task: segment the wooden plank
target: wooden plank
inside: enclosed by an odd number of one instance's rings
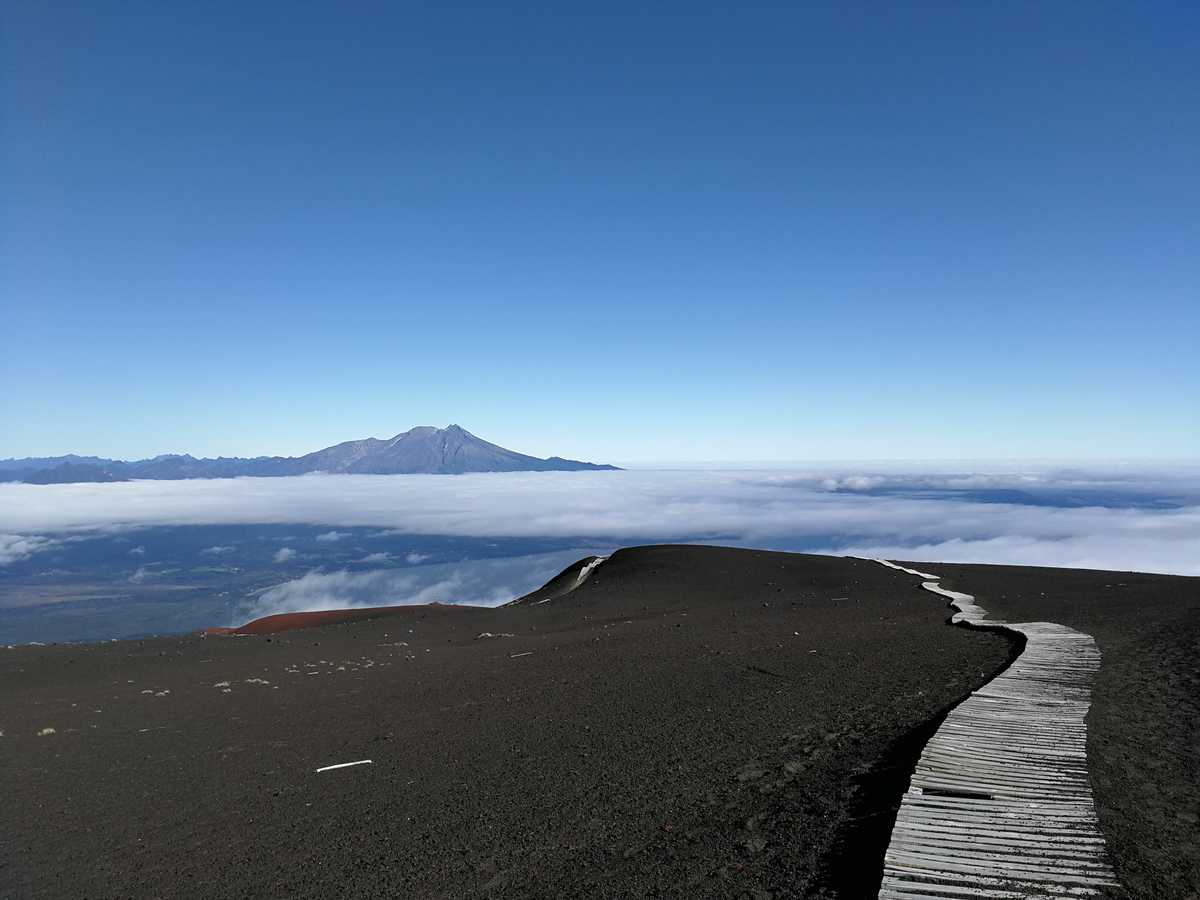
[[[1043,866],[1039,861],[1032,859],[1020,866],[1011,862],[998,862],[994,865],[974,860],[969,853],[942,856],[931,854],[911,854],[901,851],[889,852],[886,858],[890,862],[903,864],[916,871],[960,873],[984,875],[1002,879],[1007,878],[1034,883],[1047,882],[1063,885],[1102,886],[1116,885],[1115,879],[1106,872],[1088,869],[1071,869]]]

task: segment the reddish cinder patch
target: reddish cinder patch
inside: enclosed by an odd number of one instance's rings
[[[360,620],[392,616],[406,616],[477,608],[475,607],[433,603],[429,604],[346,609],[277,614],[254,620],[240,627],[215,627],[204,629],[202,633],[206,635],[237,635],[268,634]]]

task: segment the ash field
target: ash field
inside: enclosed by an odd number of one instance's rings
[[[0,654],[4,687],[2,896],[23,897],[123,896],[860,897],[877,891],[892,820],[921,747],[950,708],[1005,668],[1020,647],[1005,635],[950,626],[944,604],[906,575],[860,559],[668,544],[619,550],[574,587],[586,558],[516,604],[499,607],[408,606],[298,630],[14,648]],[[971,591],[998,614],[1057,619],[1093,631],[1104,656],[1089,723],[1088,757],[1098,814],[1119,877],[1131,897],[1189,897],[1196,891],[1195,820],[1196,641],[1200,638],[1200,585],[1195,578],[974,565],[935,568],[949,587]]]

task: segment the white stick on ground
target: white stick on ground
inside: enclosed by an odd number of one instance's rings
[[[366,764],[371,764],[373,761],[369,759],[337,764],[317,768],[316,771],[318,773],[341,768],[361,765]]]

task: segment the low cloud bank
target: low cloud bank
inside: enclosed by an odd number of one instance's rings
[[[65,535],[160,525],[290,523],[337,527],[372,526],[403,534],[433,534],[484,537],[563,537],[604,544],[690,540],[834,553],[873,554],[932,560],[1017,563],[1200,574],[1200,467],[1034,468],[940,473],[926,465],[915,471],[884,467],[868,470],[550,472],[440,476],[306,476],[290,478],[63,485],[0,484],[0,565],[29,558]]]
[[[45,551],[57,546],[60,542],[35,535],[5,534],[0,534],[0,566],[22,561],[29,558],[37,553]]]
[[[1161,542],[1153,536],[1121,535],[1091,535],[1054,541],[1019,535],[969,541],[955,539],[911,545],[896,543],[868,543],[826,548],[815,548],[813,552],[826,552],[868,557],[947,562],[1005,564],[1192,575],[1200,575],[1200,549],[1197,537],[1183,542]]]
[[[492,606],[501,604],[539,587],[574,561],[597,552],[590,547],[553,553],[430,566],[399,570],[389,569],[366,572],[312,572],[264,591],[238,609],[235,626],[266,615],[327,609],[440,602]]]

